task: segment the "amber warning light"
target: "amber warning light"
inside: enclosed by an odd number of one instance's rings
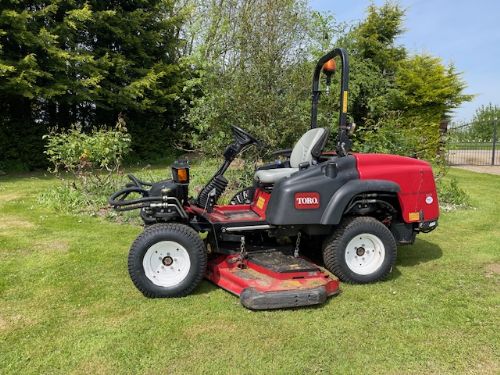
[[[322,69],[324,73],[326,76],[326,92],[328,95],[330,91],[331,77],[335,72],[336,70],[336,63],[334,59],[331,59],[324,63]]]
[[[336,63],[334,59],[329,59],[323,66],[323,70],[327,75],[330,74],[334,73],[336,70]]]
[[[172,166],[172,175],[174,182],[186,184],[189,183],[189,164],[187,160],[179,160],[174,162]]]

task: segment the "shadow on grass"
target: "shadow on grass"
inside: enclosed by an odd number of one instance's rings
[[[398,278],[401,274],[398,268],[401,267],[409,267],[414,266],[441,258],[443,253],[441,248],[436,244],[425,240],[417,239],[413,245],[398,247],[398,255],[395,268],[394,268],[390,279]]]
[[[399,247],[398,252],[398,257],[396,265],[405,267],[410,266],[414,266],[419,264],[424,263],[437,259],[441,258],[443,253],[440,247],[436,244],[425,240],[417,239],[414,245],[406,246]]]
[[[199,285],[191,294],[192,295],[201,295],[209,293],[214,291],[219,288],[214,284],[208,280],[204,279]]]
[[[23,182],[23,181],[32,179],[49,180],[56,179],[55,175],[50,174],[47,170],[38,170],[37,171],[25,172],[13,172],[5,174],[0,176],[0,183],[5,182]]]

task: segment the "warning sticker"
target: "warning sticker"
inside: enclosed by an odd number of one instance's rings
[[[343,96],[343,106],[342,111],[343,113],[347,113],[348,101],[348,91],[344,91]]]
[[[262,209],[263,209],[264,205],[265,205],[266,199],[264,197],[260,196],[258,199],[256,204],[257,208]]]

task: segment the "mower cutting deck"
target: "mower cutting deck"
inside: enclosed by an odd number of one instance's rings
[[[324,303],[328,297],[339,293],[339,283],[337,278],[314,264],[302,258],[296,258],[270,248],[267,252],[253,253],[244,259],[239,255],[224,255],[218,256],[208,262],[207,278],[220,287],[240,297],[242,305],[254,310],[297,307]]]

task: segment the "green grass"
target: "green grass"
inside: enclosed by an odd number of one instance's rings
[[[479,150],[492,151],[493,146],[492,142],[450,142],[449,147],[448,145],[449,150]],[[498,149],[498,146],[495,148]]]
[[[500,280],[499,275],[500,227],[498,223],[500,209],[499,176],[452,170],[452,174],[470,194],[475,209],[454,211],[442,215],[439,228],[431,234],[421,235],[414,246],[400,248],[396,267],[390,280],[372,285],[358,286],[342,285],[342,294],[321,307],[282,311],[252,312],[243,308],[237,298],[205,281],[194,294],[182,299],[146,299],[133,287],[126,270],[127,253],[131,242],[142,229],[136,226],[108,222],[100,218],[66,214],[38,205],[37,196],[56,181],[43,175],[0,178],[0,374],[66,374],[139,373],[158,374],[216,373],[225,374],[379,373],[386,374],[416,373],[499,373]]]

